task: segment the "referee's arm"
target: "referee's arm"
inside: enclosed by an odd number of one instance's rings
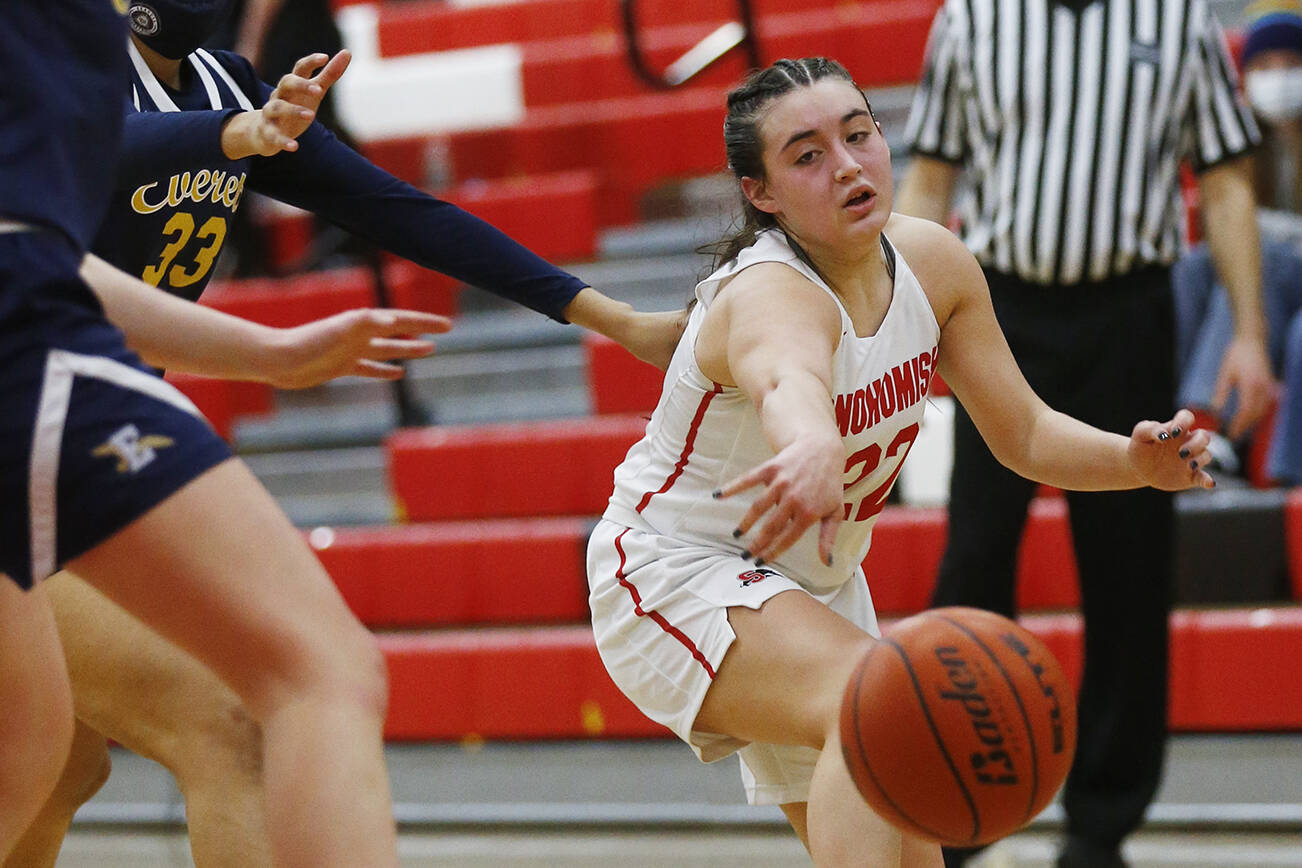
[[[923,218],[947,226],[955,187],[962,170],[959,165],[941,159],[915,154],[910,160],[897,192],[894,210],[899,213]]]

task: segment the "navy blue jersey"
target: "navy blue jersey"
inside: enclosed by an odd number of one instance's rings
[[[248,189],[312,212],[400,256],[563,321],[562,310],[586,284],[527,250],[492,226],[453,205],[430,196],[382,171],[315,122],[299,139],[298,151],[231,161],[220,150],[220,128],[232,112],[263,106],[272,92],[243,57],[228,52],[199,50],[182,62],[180,92],[159,83],[133,48],[122,160],[110,212],[93,246],[96,253],[124,270],[184,298],[197,299],[208,281],[225,238],[227,222]]]
[[[121,127],[121,81],[126,72],[122,40],[126,38],[125,0],[5,0],[0,27],[0,174],[0,216],[60,230],[82,250],[87,249],[105,213],[112,184],[111,162],[117,151]]]

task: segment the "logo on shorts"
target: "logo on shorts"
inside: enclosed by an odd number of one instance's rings
[[[160,435],[141,435],[139,429],[133,424],[127,424],[117,431],[104,443],[92,450],[92,457],[117,457],[116,469],[119,474],[128,473],[135,473],[147,466],[156,458],[156,450],[172,446],[175,442],[172,438]]]
[[[776,571],[765,568],[755,568],[739,574],[738,577],[743,588],[759,582],[768,577],[781,575]]]

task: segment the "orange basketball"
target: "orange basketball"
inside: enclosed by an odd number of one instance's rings
[[[947,845],[968,846],[991,842],[1024,826],[1049,803],[1068,773],[1075,749],[1076,718],[1074,694],[1054,656],[1034,635],[1004,617],[976,609],[955,607],[930,610],[897,623],[865,656],[847,685],[841,708],[840,727],[843,753],[850,774],[868,804],[881,816],[907,832]]]

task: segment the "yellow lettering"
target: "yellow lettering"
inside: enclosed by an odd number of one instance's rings
[[[197,204],[201,204],[206,196],[206,186],[213,173],[206,169],[202,169],[195,175],[193,185],[190,192],[190,198]]]
[[[179,175],[173,175],[169,181],[168,204],[174,208],[179,206],[189,195],[192,188],[192,177],[188,171]]]
[[[220,201],[223,187],[226,182],[226,172],[219,170],[213,170],[211,177],[211,186],[209,196],[211,202],[215,204]]]
[[[145,195],[148,191],[157,186],[156,181],[139,187],[133,194],[131,202],[134,211],[140,214],[152,214],[163,208],[166,202],[160,202],[156,204],[151,204],[145,199]]]

